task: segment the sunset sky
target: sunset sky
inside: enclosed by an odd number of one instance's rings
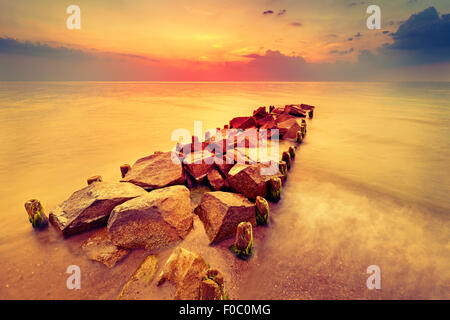
[[[308,80],[450,80],[450,14],[450,0],[402,0],[392,1],[324,0],[318,1],[292,0],[239,1],[233,0],[176,0],[154,1],[135,0],[57,1],[0,0],[0,80],[281,80],[285,81]],[[76,3],[81,9],[81,30],[66,29],[66,7]],[[381,7],[381,30],[369,30],[366,26],[367,8],[372,3]]]

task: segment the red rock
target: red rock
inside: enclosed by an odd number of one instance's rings
[[[183,161],[183,165],[186,171],[194,178],[197,183],[201,182],[208,174],[213,168],[215,164],[214,155],[207,150],[202,150],[204,151],[189,154],[185,157]]]
[[[203,193],[200,204],[195,210],[203,224],[206,232],[211,243],[215,243],[233,236],[239,223],[246,221],[251,223],[252,225],[256,225],[255,209],[255,205],[248,200],[244,196],[240,194],[218,191],[214,192]]]
[[[275,120],[273,116],[271,115],[266,115],[266,116],[258,120],[257,121],[257,126],[260,127],[271,123],[275,124]]]
[[[173,185],[180,185],[184,184],[185,180],[181,163],[177,159],[174,164],[174,160],[172,157],[172,152],[155,152],[153,155],[137,160],[131,169],[121,181],[124,182],[129,182],[149,190],[161,188]]]
[[[209,172],[207,176],[209,183],[214,190],[217,191],[221,190],[224,186],[225,182],[225,180],[219,172],[218,170],[214,169],[213,170]]]
[[[233,118],[230,122],[230,128],[239,129],[246,130],[244,129],[255,128],[257,126],[255,118],[251,117],[235,117],[237,118]]]
[[[296,135],[298,131],[301,131],[301,127],[298,123],[296,119],[294,118],[295,119],[290,119],[277,124],[281,135],[283,139],[289,139],[294,140],[296,139]]]
[[[267,114],[266,107],[261,107],[257,109],[253,112],[253,118],[254,116],[255,120],[258,120],[264,118],[264,117],[268,115]]]
[[[289,114],[298,117],[306,117],[306,112],[302,110],[302,109],[295,106],[291,106],[290,109]]]

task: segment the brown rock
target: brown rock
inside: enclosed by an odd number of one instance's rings
[[[219,286],[216,282],[211,279],[206,278],[208,279],[204,279],[201,281],[200,290],[200,295],[199,299],[202,300],[222,300],[222,294]]]
[[[196,182],[201,182],[208,174],[212,170],[214,166],[214,155],[210,152],[206,150],[202,150],[204,151],[189,154],[185,157],[183,161],[183,165],[186,171],[194,178]]]
[[[211,244],[216,243],[232,236],[235,234],[237,225],[244,221],[250,222],[254,225],[256,224],[255,211],[255,205],[249,201],[242,195],[233,193],[217,191],[218,192],[208,192],[203,194],[201,200],[200,204],[195,210],[203,224]]]
[[[281,135],[283,139],[288,139],[295,140],[296,138],[296,133],[301,130],[301,126],[300,126],[295,118],[293,119],[289,119],[285,121],[278,123],[278,127],[280,131],[280,135]]]
[[[264,118],[267,114],[266,107],[261,107],[253,111],[253,117],[257,120]]]
[[[153,191],[129,201],[115,208],[111,213],[107,226],[113,243],[118,246],[126,248],[145,248],[152,249],[163,248],[174,242],[182,240],[189,232],[193,225],[193,217],[190,199],[190,191],[184,186],[172,186]]]
[[[282,176],[278,169],[275,174],[263,174],[265,173],[262,169],[265,165],[260,163],[251,165],[241,164],[237,164],[229,171],[228,176],[228,180],[230,188],[234,191],[240,193],[244,195],[251,200],[255,200],[257,196],[265,197],[267,193],[267,183],[272,177],[277,176],[277,177]]]
[[[219,172],[218,170],[214,169],[208,173],[208,180],[211,186],[215,191],[219,191],[220,190],[224,187],[225,181],[225,180]]]
[[[101,176],[97,175],[95,176],[93,176],[87,179],[87,184],[89,185],[95,182],[101,182],[103,181]]]
[[[124,178],[128,172],[130,169],[131,171],[131,166],[129,164],[125,164],[120,166],[121,174],[122,178]]]
[[[86,256],[91,260],[97,261],[105,265],[109,268],[114,267],[116,263],[127,255],[129,251],[118,247],[112,243],[111,238],[109,234],[105,228],[97,232],[82,244],[82,249]]]
[[[291,106],[289,111],[289,115],[290,114],[297,117],[306,117],[306,112],[304,111],[300,108],[296,106]]]
[[[142,263],[122,288],[117,298],[119,300],[130,300],[139,299],[145,290],[151,283],[156,273],[158,264],[158,259],[156,255],[151,255],[146,257]]]
[[[255,118],[251,117],[235,117],[237,118],[233,118],[230,122],[230,128],[241,129],[243,130],[251,128],[256,128],[257,125],[256,122]]]
[[[200,290],[201,282],[205,273],[208,268],[207,264],[203,258],[197,254],[189,251],[178,246],[173,252],[168,259],[159,277],[157,285],[159,286],[168,281],[174,284],[176,288],[174,299],[179,300],[198,300],[200,297]]]
[[[94,183],[74,193],[64,202],[50,212],[49,218],[51,223],[66,236],[82,232],[87,230],[105,225],[112,209],[118,205],[139,196],[148,193],[143,189],[130,183],[108,182]]]
[[[153,155],[137,160],[131,169],[121,181],[125,182],[129,182],[149,190],[161,188],[168,186],[184,184],[184,177],[181,163],[173,163],[172,152],[155,152]]]

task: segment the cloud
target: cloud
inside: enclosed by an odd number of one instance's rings
[[[290,26],[297,27],[301,27],[302,25],[302,23],[298,22],[293,22],[289,23]]]
[[[264,15],[272,14],[275,13],[271,10],[266,10],[268,11],[264,11],[263,14]]]
[[[354,52],[354,48],[351,48],[347,50],[341,50],[341,51],[334,49],[336,50],[332,50],[328,52],[331,54],[345,55],[353,52]]]
[[[64,47],[52,47],[46,44],[36,43],[28,42],[30,41],[23,42],[10,38],[0,38],[0,53],[12,55],[37,56],[43,56],[51,58],[92,58],[92,55],[81,50],[68,48]]]
[[[352,7],[360,5],[362,5],[366,2],[362,1],[360,2],[352,2],[345,5],[347,7]]]
[[[21,41],[11,38],[4,38],[0,37],[0,54],[28,56],[35,57],[42,57],[56,59],[75,59],[79,60],[96,59],[108,56],[118,58],[125,58],[145,60],[157,62],[158,60],[145,56],[127,53],[121,53],[92,50],[84,50],[60,46],[51,46],[45,43],[41,43],[39,42],[35,43],[28,41]]]
[[[388,47],[392,49],[407,50],[411,50],[415,51],[420,50],[428,50],[450,48],[450,15],[444,15],[440,17],[437,11],[434,7],[430,7],[421,12],[413,15],[408,20],[400,25],[397,31],[392,37],[394,42]]]

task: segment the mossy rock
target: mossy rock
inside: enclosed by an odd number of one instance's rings
[[[287,165],[287,166],[288,171],[291,167],[291,157],[289,153],[290,152],[283,152],[282,157],[282,161],[285,161]]]
[[[256,207],[256,220],[258,225],[266,225],[268,224],[269,212],[269,205],[266,199],[262,197],[258,196],[257,195],[255,209]]]
[[[267,196],[269,200],[273,202],[277,202],[279,201],[281,196],[282,184],[281,179],[277,177],[274,177],[270,179],[268,183],[268,192]]]
[[[303,133],[300,131],[298,131],[296,135],[296,142],[300,144],[301,142],[302,144],[303,138]]]
[[[295,148],[292,146],[290,146],[288,151],[292,160],[293,159],[295,158]]]
[[[35,199],[34,199],[27,201],[25,204],[25,208],[28,214],[28,219],[31,224],[32,224],[33,228],[45,228],[48,224],[48,219],[44,212],[43,206],[42,205],[40,201]]]

